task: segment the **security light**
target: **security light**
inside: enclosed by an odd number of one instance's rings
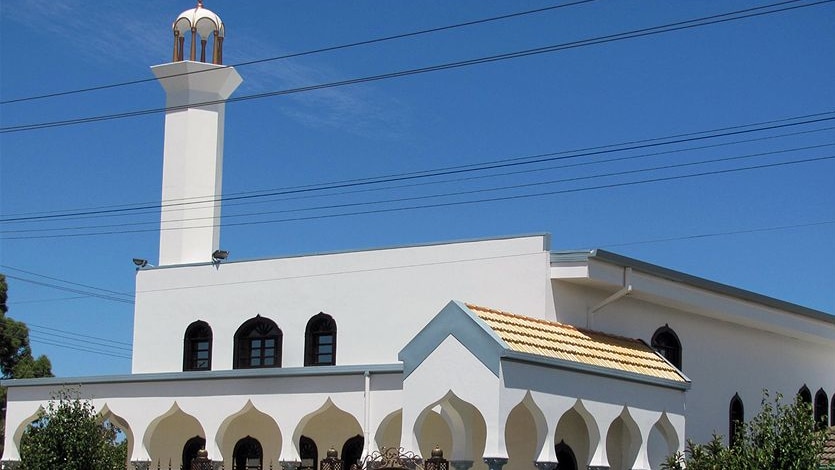
[[[148,266],[148,262],[146,259],[134,258],[133,257],[133,262],[136,266],[140,268]]]
[[[212,254],[212,259],[216,262],[227,259],[229,252],[225,250],[223,250],[217,249],[219,250],[215,250]]]

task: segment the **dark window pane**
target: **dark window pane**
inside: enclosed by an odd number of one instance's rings
[[[324,354],[326,355],[320,355],[318,361],[316,361],[320,364],[331,364],[332,362],[332,355],[328,354]]]
[[[256,367],[260,366],[261,362],[260,361],[260,357],[252,357],[250,363],[250,364],[252,367]]]
[[[189,326],[186,331],[184,337],[184,359],[183,370],[207,370],[211,369],[211,341],[212,335],[211,328],[204,321],[196,321]]]
[[[319,349],[318,353],[321,354],[330,354],[332,351],[332,346],[330,345],[323,345],[319,347]]]
[[[266,339],[264,343],[266,347],[271,348],[275,346],[275,340],[273,339]]]

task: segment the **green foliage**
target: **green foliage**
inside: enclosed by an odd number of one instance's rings
[[[51,400],[46,409],[41,411],[38,418],[25,432],[21,440],[21,469],[26,470],[122,470],[126,469],[127,453],[126,441],[117,442],[119,429],[108,422],[99,422],[91,402],[80,398],[77,390],[62,389]]]
[[[728,448],[724,446],[722,436],[714,435],[708,444],[697,444],[688,440],[684,455],[678,453],[667,458],[661,467],[665,470],[747,470],[817,470],[819,462],[819,457],[824,445],[825,431],[818,429],[814,423],[810,406],[797,396],[792,404],[781,404],[782,397],[778,394],[772,401],[768,392],[764,391],[760,412],[748,422],[741,425],[733,447]]]
[[[46,356],[41,356],[35,360],[32,356],[29,340],[29,330],[25,323],[17,321],[7,316],[8,308],[6,304],[8,297],[8,288],[4,274],[0,273],[0,372],[3,378],[32,378],[52,376],[50,363]]]
[[[25,323],[17,321],[7,316],[8,286],[4,275],[0,273],[0,373],[3,378],[35,378],[52,376],[51,364],[48,358],[42,355],[35,359],[32,355],[29,340],[29,330]],[[2,450],[5,426],[6,389],[0,387],[0,406],[3,410],[0,416],[0,455]]]

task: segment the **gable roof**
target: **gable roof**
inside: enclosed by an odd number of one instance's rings
[[[470,304],[465,305],[490,327],[507,345],[511,351],[564,361],[677,382],[687,383],[688,379],[675,367],[642,341],[579,328],[558,322],[543,320]]]
[[[403,362],[405,378],[418,368],[446,338],[453,337],[498,378],[501,374],[502,364],[506,361],[522,362],[541,367],[566,370],[647,384],[684,391],[690,388],[690,380],[682,373],[642,341],[578,328],[553,321],[538,319],[452,300],[400,351],[398,358]]]

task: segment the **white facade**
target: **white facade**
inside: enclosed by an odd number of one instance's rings
[[[187,326],[196,320],[208,321],[214,334],[212,370],[233,369],[233,334],[243,322],[259,314],[276,322],[284,336],[282,366],[287,367],[303,366],[305,326],[310,318],[320,312],[331,314],[338,326],[338,364],[349,365],[397,362],[398,351],[451,299],[477,299],[481,303],[542,318],[553,318],[552,297],[549,284],[549,256],[547,236],[526,237],[261,260],[146,269],[137,272],[137,286],[133,364],[133,373],[182,371],[182,336]],[[508,288],[511,282],[515,287],[511,292]]]
[[[829,402],[830,420],[835,402],[835,320],[832,315],[766,297],[609,253],[597,252],[597,256],[584,254],[579,262],[575,253],[554,254],[552,273],[558,321],[581,325],[591,324],[592,328],[650,341],[654,332],[666,323],[676,332],[683,346],[682,369],[693,382],[687,396],[687,435],[700,442],[708,441],[714,431],[727,435],[728,408],[731,398],[738,392],[750,417],[759,407],[763,389],[792,396],[805,385],[813,396],[823,389]],[[633,291],[590,317],[586,313],[590,307],[624,286],[624,273],[629,269],[627,283]]]
[[[19,459],[20,437],[54,390],[65,384],[79,384],[101,414],[125,430],[132,468],[179,468],[196,442],[220,468],[240,468],[244,454],[263,469],[310,467],[332,446],[348,461],[394,445],[427,457],[432,446],[440,445],[456,470],[553,470],[559,461],[560,469],[657,469],[665,456],[682,449],[687,436],[703,442],[715,431],[727,434],[729,402],[738,393],[749,417],[757,411],[762,388],[792,396],[804,385],[835,412],[835,317],[607,252],[553,252],[546,234],[245,261],[213,260],[218,245],[223,143],[223,103],[241,81],[234,69],[220,66],[222,35],[215,34],[214,65],[194,61],[197,39],[192,39],[192,61],[182,61],[184,38],[176,30],[174,62],[153,68],[158,77],[193,73],[160,80],[168,93],[162,202],[204,200],[199,216],[176,205],[163,208],[159,266],[137,269],[132,374],[127,376],[9,380],[4,460],[9,468]],[[574,325],[579,336],[603,331],[597,358],[581,357],[588,351],[530,328],[526,333],[552,354],[510,342],[518,323],[501,332],[463,301],[531,317],[551,329]],[[658,329],[667,327],[680,342],[681,371],[649,348]],[[215,19],[198,32],[203,40],[223,27],[218,18],[198,5],[192,17]],[[650,354],[655,365],[634,369],[632,353]],[[325,330],[311,329],[324,317]],[[258,453],[245,446],[257,441]]]

